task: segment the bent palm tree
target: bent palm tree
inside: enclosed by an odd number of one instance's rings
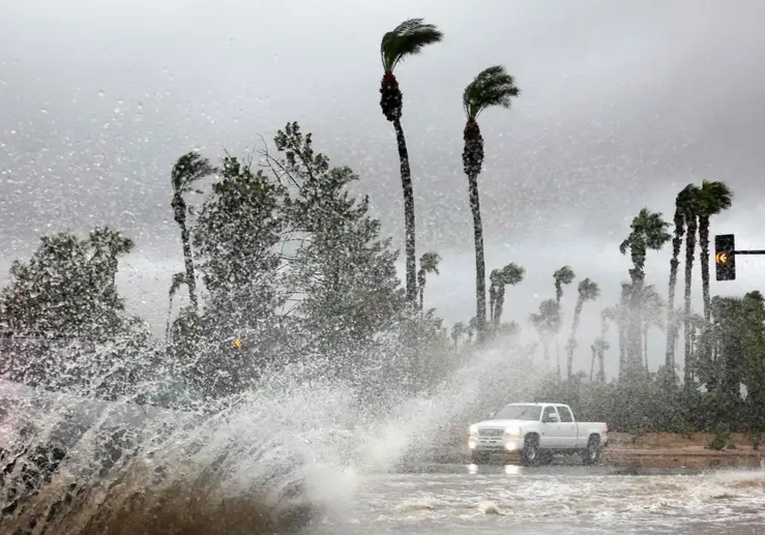
[[[552,335],[556,334],[559,330],[560,315],[558,311],[558,306],[554,300],[548,299],[539,304],[539,312],[530,314],[529,319],[539,334],[543,349],[543,354],[545,362],[549,363],[550,359],[549,352],[549,340]],[[560,380],[560,362],[558,359],[557,364],[557,376]]]
[[[380,90],[381,96],[380,105],[385,118],[393,124],[396,135],[404,200],[405,227],[406,277],[406,294],[409,301],[415,304],[417,297],[416,276],[415,213],[413,187],[407,146],[401,122],[403,101],[398,82],[394,74],[395,67],[406,57],[419,54],[425,46],[440,42],[444,36],[433,24],[425,24],[422,18],[413,18],[403,22],[391,31],[385,33],[381,41],[381,58],[384,70]]]
[[[573,367],[573,354],[576,347],[576,335],[584,302],[594,300],[598,298],[600,294],[600,290],[597,284],[588,278],[586,278],[579,283],[578,290],[578,298],[575,307],[571,333],[567,346],[567,377],[570,381],[572,377]]]
[[[673,316],[675,311],[674,306],[675,295],[679,265],[679,260],[686,223],[685,216],[689,210],[689,204],[693,201],[689,196],[689,192],[688,187],[694,187],[690,184],[677,194],[675,203],[674,226],[674,235],[672,240],[673,254],[670,264],[670,271],[667,310],[667,334],[666,355],[665,364],[669,369],[674,370],[675,364],[675,346],[674,342],[676,335],[676,327],[677,323]]]
[[[520,91],[516,86],[513,78],[500,64],[488,68],[479,73],[465,89],[463,95],[463,106],[467,119],[463,134],[464,143],[463,158],[463,169],[468,178],[469,200],[473,219],[476,265],[476,325],[480,342],[484,337],[486,320],[486,283],[483,232],[481,219],[478,180],[484,159],[484,142],[477,119],[481,112],[495,106],[510,108],[511,98],[519,95]]]
[[[196,281],[191,246],[190,235],[187,225],[188,208],[184,196],[191,192],[202,193],[193,187],[195,182],[214,173],[215,169],[210,165],[209,160],[194,152],[189,152],[179,158],[172,170],[171,177],[171,183],[173,190],[173,195],[171,203],[174,213],[174,218],[181,230],[181,238],[185,263],[186,281],[189,291],[189,296],[194,312],[198,307],[198,302],[196,294]]]
[[[439,254],[434,252],[429,252],[422,255],[420,259],[420,268],[418,272],[418,278],[419,308],[422,312],[424,305],[424,292],[427,274],[432,273],[439,274],[438,266],[440,262],[441,258]]]
[[[498,328],[503,310],[505,291],[505,286],[518,284],[523,280],[525,273],[525,268],[514,263],[510,263],[502,268],[493,270],[490,275],[490,317],[495,329]]]
[[[709,245],[709,236],[710,218],[731,207],[733,194],[731,189],[724,182],[704,180],[696,195],[696,206],[697,210],[701,269],[704,312],[705,321],[710,322],[710,296]]]
[[[631,282],[629,306],[628,313],[629,321],[627,327],[627,355],[626,362],[627,372],[635,371],[642,368],[642,316],[641,311],[645,273],[645,263],[648,250],[660,250],[666,242],[670,240],[672,236],[666,232],[670,224],[663,220],[661,213],[650,211],[644,207],[632,220],[630,235],[620,244],[620,253],[625,254],[629,251],[633,267],[629,271]]]
[[[575,274],[571,267],[567,265],[565,265],[553,273],[555,288],[555,292],[558,314],[561,315],[562,311],[561,301],[563,294],[563,287],[572,283],[575,278]],[[555,340],[556,358],[558,362],[558,367],[560,371],[560,344],[559,339],[560,333],[559,331],[562,324],[562,317],[558,317],[558,324],[559,328],[555,335]]]

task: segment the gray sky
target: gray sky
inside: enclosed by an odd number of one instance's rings
[[[765,71],[759,68],[765,45],[761,24],[765,2],[747,1],[484,1],[480,3],[464,1],[355,1],[115,0],[99,3],[83,0],[0,0],[0,280],[6,280],[9,261],[30,255],[39,234],[67,229],[84,232],[94,225],[108,223],[127,231],[140,245],[120,275],[130,308],[162,329],[170,274],[183,268],[180,245],[169,204],[169,169],[177,156],[195,147],[216,159],[224,147],[241,155],[290,120],[298,120],[334,162],[356,168],[377,212],[403,249],[401,192],[393,130],[379,111],[379,37],[407,17],[422,16],[445,31],[445,41],[402,64],[397,73],[404,95],[404,123],[412,159],[418,217],[418,253],[435,249],[443,255],[442,275],[429,286],[427,298],[450,323],[474,314],[472,234],[461,160],[463,116],[460,98],[464,87],[483,67],[502,62],[515,77],[523,93],[510,111],[490,110],[480,117],[486,144],[485,168],[480,180],[489,269],[515,260],[528,268],[527,280],[508,292],[507,318],[525,323],[528,313],[552,293],[552,271],[565,263],[601,284],[604,298],[586,309],[580,344],[588,349],[600,309],[615,300],[630,263],[617,250],[633,215],[644,205],[671,216],[675,192],[686,183],[704,178],[726,180],[736,192],[734,209],[714,221],[712,232],[735,232],[741,247],[765,247],[756,215],[765,195],[763,137]],[[765,259],[739,259],[739,281],[713,284],[713,293],[734,293],[763,287]],[[649,258],[649,279],[665,293],[669,249]],[[567,304],[573,309],[574,289]]]

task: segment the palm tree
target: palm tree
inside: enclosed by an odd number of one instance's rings
[[[619,312],[617,307],[606,307],[601,312],[601,336],[596,340],[596,344],[598,353],[599,366],[598,381],[601,382],[605,382],[604,360],[605,352],[610,346],[607,341],[606,338],[608,331],[608,323],[611,322],[617,321]]]
[[[422,255],[420,259],[420,268],[418,272],[418,278],[419,308],[422,312],[424,305],[424,292],[427,274],[432,273],[439,275],[438,266],[441,260],[440,254],[433,252],[429,252]]]
[[[569,340],[567,346],[567,377],[570,381],[573,371],[573,356],[576,345],[576,334],[578,327],[583,306],[586,301],[591,301],[597,299],[600,294],[600,290],[597,284],[588,278],[586,278],[579,283],[578,290],[578,298],[575,307],[572,328]]]
[[[644,269],[648,250],[660,250],[667,241],[673,237],[666,231],[670,224],[663,220],[661,213],[650,211],[644,207],[632,221],[630,235],[620,244],[620,253],[625,254],[629,251],[633,267],[629,270],[631,281],[628,331],[627,336],[627,356],[626,360],[627,372],[642,369],[641,333],[641,305],[645,275]]]
[[[649,370],[648,355],[648,333],[651,327],[658,328],[665,332],[665,310],[666,306],[663,300],[657,292],[653,285],[648,285],[643,288],[642,303],[643,325],[643,336],[644,362],[646,370]]]
[[[674,226],[674,235],[672,240],[673,254],[670,264],[670,271],[667,310],[667,339],[665,364],[670,370],[675,370],[675,348],[676,328],[677,322],[674,321],[673,314],[675,310],[674,305],[677,277],[679,266],[679,257],[686,225],[686,216],[689,212],[693,202],[689,189],[695,187],[691,183],[677,194],[675,203]]]
[[[621,282],[621,288],[620,299],[616,309],[616,315],[615,320],[617,323],[619,331],[618,335],[619,341],[619,377],[622,378],[627,370],[626,360],[627,338],[627,327],[629,320],[629,304],[631,292],[631,284],[628,282]]]
[[[407,146],[401,122],[403,101],[398,82],[394,74],[395,67],[407,57],[419,54],[425,46],[440,42],[444,36],[433,24],[425,24],[422,18],[412,18],[403,22],[382,37],[380,51],[384,71],[380,89],[381,97],[380,104],[382,112],[386,119],[393,124],[396,135],[404,200],[406,268],[406,294],[409,301],[414,304],[417,298],[416,272],[415,219],[414,194]]]
[[[549,299],[540,303],[538,312],[530,315],[529,320],[538,332],[542,343],[544,360],[549,363],[549,337],[559,331],[560,315],[558,311],[558,306],[555,300]],[[557,364],[557,370],[558,376],[560,379],[560,362],[558,359]]]
[[[463,135],[464,142],[463,159],[463,168],[468,180],[470,205],[473,219],[476,265],[476,318],[479,341],[483,339],[485,333],[486,313],[486,292],[484,248],[478,185],[478,176],[481,171],[484,158],[484,142],[477,119],[482,111],[495,106],[510,108],[512,98],[521,94],[512,77],[501,64],[487,68],[479,73],[465,89],[463,95],[463,107],[467,117]]]
[[[558,313],[561,314],[562,310],[561,302],[563,294],[563,286],[571,284],[575,278],[575,274],[571,267],[567,265],[565,265],[553,273],[557,308]],[[556,360],[560,361],[559,329],[557,330],[555,339],[556,349]],[[559,318],[558,322],[559,328],[562,323],[562,318]]]
[[[459,339],[460,339],[462,335],[467,333],[467,328],[463,322],[458,322],[453,325],[451,333],[451,337],[454,343],[455,347],[457,347],[459,343]]]
[[[697,192],[695,205],[697,210],[701,268],[704,312],[705,321],[710,322],[710,296],[709,245],[709,236],[710,218],[731,207],[733,195],[732,190],[724,182],[703,180],[702,185]]]
[[[490,317],[495,329],[499,326],[500,320],[503,310],[505,291],[505,286],[518,284],[523,280],[525,273],[525,268],[514,263],[510,263],[502,268],[493,270],[490,275],[490,288],[489,292],[490,298]]]
[[[689,183],[684,189],[687,202],[684,203],[684,219],[686,224],[684,286],[684,309],[683,314],[684,320],[684,346],[685,362],[684,367],[685,371],[684,376],[686,386],[690,387],[692,350],[691,328],[692,306],[692,281],[693,275],[692,271],[694,258],[698,224],[696,201],[698,193],[698,187]]]
[[[186,281],[189,291],[189,297],[194,311],[198,310],[198,302],[196,294],[196,282],[191,245],[190,235],[187,225],[188,208],[184,196],[190,192],[203,193],[194,187],[195,182],[214,173],[216,168],[211,166],[208,159],[201,156],[195,152],[189,152],[178,159],[171,172],[171,182],[173,193],[171,204],[174,212],[174,218],[181,230],[181,238],[185,263]]]

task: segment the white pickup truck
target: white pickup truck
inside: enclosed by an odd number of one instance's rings
[[[554,403],[512,403],[505,406],[488,420],[471,425],[469,429],[468,445],[471,451],[473,463],[478,464],[484,463],[493,454],[520,454],[522,465],[529,466],[551,463],[554,454],[581,454],[584,464],[591,465],[599,462],[601,451],[608,443],[608,425],[604,422],[577,422],[569,405]]]

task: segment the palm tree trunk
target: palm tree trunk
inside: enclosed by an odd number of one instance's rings
[[[642,270],[635,266],[630,271],[632,285],[629,302],[627,333],[627,350],[626,361],[628,374],[638,371],[643,368],[642,335],[642,314],[641,314],[644,277]]]
[[[165,343],[169,342],[169,336],[171,323],[171,319],[173,303],[173,295],[170,295],[169,300],[169,305],[166,323]]]
[[[183,248],[187,285],[188,285],[190,301],[194,310],[198,310],[198,302],[196,292],[196,281],[190,239],[190,234],[186,225],[185,216],[182,222],[179,223],[181,230],[181,236]]]
[[[476,278],[476,323],[477,335],[479,343],[485,340],[486,316],[486,302],[485,261],[482,222],[481,218],[479,194],[476,174],[468,176],[469,186],[469,198],[470,206],[473,218],[473,224],[475,248]]]
[[[674,305],[679,265],[679,257],[681,250],[684,231],[684,220],[681,215],[676,214],[675,219],[675,231],[672,243],[673,249],[673,254],[670,264],[670,270],[667,309],[667,337],[665,365],[674,372],[675,366],[675,343],[676,333],[678,326],[674,319],[675,310]]]
[[[400,119],[394,119],[393,124],[396,135],[398,151],[400,162],[400,170],[404,200],[405,232],[406,276],[406,291],[407,299],[412,303],[416,303],[417,296],[416,291],[416,265],[415,230],[415,212],[413,188],[407,145]]]
[[[605,383],[604,355],[605,351],[605,342],[599,346],[598,351],[599,368],[598,379],[599,383]]]
[[[495,314],[497,292],[496,287],[494,283],[490,283],[489,290],[489,320],[493,325]]]
[[[686,387],[690,388],[693,380],[692,370],[693,360],[691,321],[692,290],[693,264],[695,252],[695,245],[697,225],[695,215],[687,219],[686,248],[686,252],[684,300],[684,346],[685,352],[684,375],[684,380]]]
[[[580,297],[577,301],[575,308],[573,321],[571,334],[567,346],[567,378],[570,380],[572,376],[573,368],[573,360],[576,337],[576,332],[578,328],[580,317],[583,307],[584,300]]]
[[[597,350],[595,345],[592,345],[591,348],[592,355],[591,362],[590,379],[590,383],[592,383],[594,379],[594,375],[595,363],[597,354]]]
[[[710,292],[710,277],[709,260],[710,256],[709,249],[709,217],[705,216],[700,216],[698,229],[699,235],[700,259],[702,279],[703,307],[704,319],[709,324],[711,315],[710,310],[711,301]]]
[[[619,375],[620,379],[623,378],[626,373],[626,330],[624,326],[624,322],[621,320],[619,327]]]
[[[645,366],[646,371],[649,371],[648,352],[648,329],[644,329],[643,334],[643,346]]]
[[[498,286],[496,294],[496,299],[494,307],[494,326],[499,327],[500,322],[503,311],[504,299],[505,294],[505,290],[504,286]]]

